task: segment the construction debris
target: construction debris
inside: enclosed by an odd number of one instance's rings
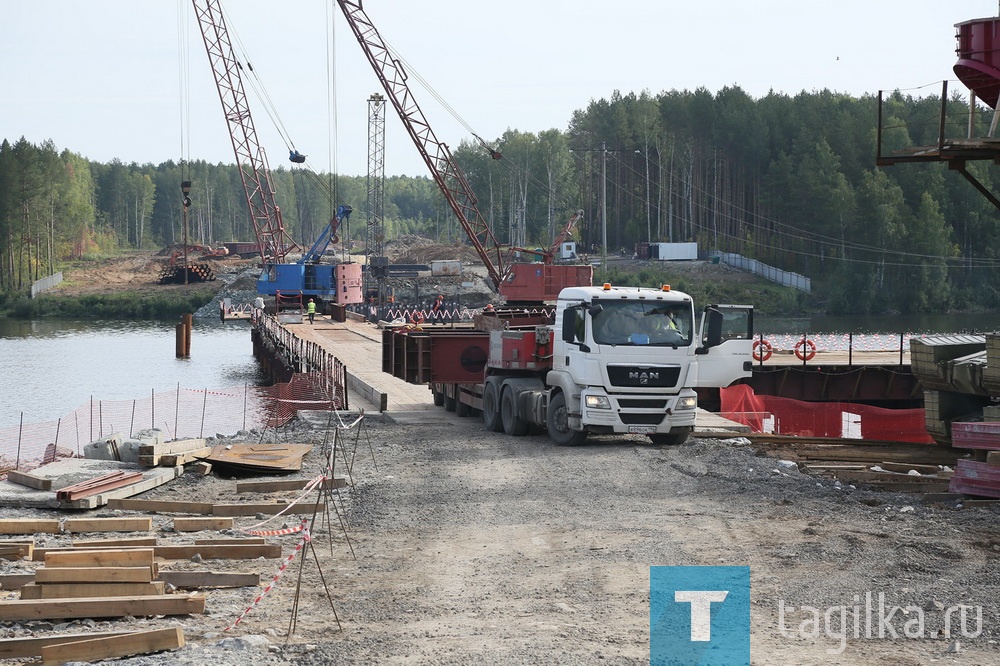
[[[303,459],[312,449],[312,445],[284,444],[229,444],[214,447],[205,460],[215,465],[220,465],[245,472],[293,472],[301,470]]]

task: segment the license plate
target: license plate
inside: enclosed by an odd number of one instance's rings
[[[628,426],[628,433],[641,434],[650,434],[656,432],[656,426]]]

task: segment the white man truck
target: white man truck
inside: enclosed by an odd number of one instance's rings
[[[383,334],[383,370],[410,382],[429,384],[437,404],[466,417],[480,412],[487,429],[516,436],[545,430],[558,445],[578,445],[590,434],[641,434],[658,444],[683,444],[695,426],[698,387],[724,387],[752,374],[753,307],[745,305],[709,305],[697,318],[691,296],[664,286],[660,289],[614,287],[607,283],[600,287],[568,287],[560,291],[552,314],[511,309],[477,315],[472,326],[414,326],[387,328]]]

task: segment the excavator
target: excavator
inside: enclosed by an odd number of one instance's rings
[[[287,255],[298,246],[285,230],[280,210],[275,200],[275,192],[265,151],[258,141],[240,70],[242,66],[235,54],[219,0],[192,0],[193,5],[220,97],[256,236],[263,268],[257,283],[258,294],[274,297],[279,302],[300,304],[310,297],[322,304],[351,304],[363,302],[361,265],[356,263],[329,264],[320,262],[329,244],[338,242],[338,231],[342,223],[348,219],[352,208],[341,204],[312,247],[295,262],[286,261]],[[305,156],[293,150],[290,154],[290,162],[299,163],[305,162]]]
[[[591,286],[593,279],[593,268],[589,265],[557,264],[555,258],[562,243],[582,217],[582,211],[577,211],[567,223],[551,247],[547,249],[532,249],[503,244],[497,239],[484,216],[478,209],[476,196],[447,145],[438,139],[415,99],[407,82],[408,76],[399,60],[393,57],[388,47],[359,1],[337,0],[341,10],[405,128],[487,270],[495,289],[509,305],[534,305],[555,300],[561,288],[575,286]],[[538,262],[526,263],[519,260],[524,255],[535,256]],[[494,159],[501,159],[499,152],[489,149]]]

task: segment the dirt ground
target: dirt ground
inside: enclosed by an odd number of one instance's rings
[[[556,447],[544,436],[517,438],[486,431],[479,420],[441,412],[434,425],[396,423],[378,414],[336,437],[321,426],[298,421],[272,438],[316,444],[300,476],[310,479],[324,467],[323,443],[336,439],[353,454],[352,485],[335,498],[350,528],[318,526],[304,567],[294,636],[288,635],[302,555],[293,561],[275,587],[233,631],[224,631],[261,591],[257,588],[207,591],[208,615],[195,617],[3,624],[3,635],[183,625],[188,645],[177,652],[120,660],[124,664],[509,664],[649,664],[649,567],[653,565],[738,565],[751,567],[752,664],[991,665],[1000,661],[1000,531],[995,510],[925,505],[920,497],[841,487],[799,473],[796,468],[756,454],[741,440],[695,439],[680,447],[659,448],[637,437],[600,437],[579,448]],[[218,502],[267,501],[261,494],[236,495],[231,477],[185,475],[175,482],[144,494],[142,498]],[[263,585],[277,572],[281,560],[223,561],[163,563],[162,568],[260,571]],[[965,634],[949,640],[940,634],[948,607],[971,606]],[[890,617],[884,639],[878,637],[879,594],[887,607],[911,607]],[[904,624],[921,616],[924,638],[903,637]],[[871,631],[864,627],[866,592],[875,600]],[[291,554],[299,536],[268,537]],[[845,632],[829,608],[847,606]],[[812,626],[803,605],[819,609],[821,623]],[[263,530],[299,523],[291,517],[270,522]],[[265,517],[237,519],[243,530]],[[155,516],[155,527],[169,527],[169,516]],[[339,627],[322,583],[330,588]],[[347,468],[339,456],[335,473],[344,476]],[[199,532],[183,538],[228,536]],[[45,513],[16,509],[18,517]],[[975,623],[974,608],[982,609],[982,624]],[[161,543],[182,536],[163,532]]]

